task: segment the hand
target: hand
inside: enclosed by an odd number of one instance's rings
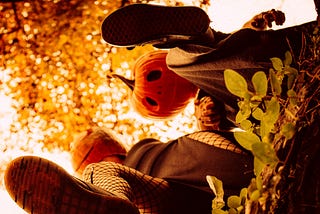
[[[208,96],[203,96],[200,100],[196,99],[195,102],[195,116],[197,119],[198,125],[201,131],[202,130],[219,130],[220,128],[221,115],[221,111],[215,103],[212,98]]]
[[[261,13],[255,16],[242,27],[247,28],[251,28],[255,30],[266,30],[268,26],[270,29],[272,26],[272,22],[275,22],[276,25],[282,25],[285,21],[285,14],[281,11],[273,9],[272,10],[264,12]]]

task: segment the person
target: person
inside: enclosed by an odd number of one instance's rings
[[[116,146],[115,142],[119,142],[106,130],[97,128],[88,132],[80,141],[87,146],[91,145],[90,150],[94,149],[94,145],[98,140],[112,147],[103,159],[93,163],[86,162],[82,180],[69,174],[61,167],[50,161],[43,158],[32,156],[23,156],[13,160],[7,167],[4,180],[7,191],[19,206],[29,213],[110,213],[114,214],[123,213],[155,213],[159,214],[200,213],[211,213],[211,205],[214,195],[206,180],[206,175],[212,175],[223,180],[224,189],[226,198],[232,194],[239,194],[240,189],[247,186],[253,176],[253,160],[251,154],[242,149],[233,139],[231,133],[223,133],[204,131],[196,132],[165,143],[159,141],[155,139],[145,139],[137,143],[129,150],[124,159],[123,146]]]
[[[157,48],[164,48],[169,50],[166,60],[168,68],[180,76],[188,80],[213,98],[214,102],[224,106],[225,114],[228,120],[236,127],[235,117],[238,111],[238,97],[229,92],[225,85],[224,78],[224,69],[234,69],[247,80],[249,90],[253,90],[251,79],[256,71],[263,71],[268,75],[269,70],[272,66],[270,58],[274,57],[283,58],[286,51],[290,51],[295,61],[300,55],[304,39],[304,33],[313,31],[318,24],[316,21],[278,30],[266,30],[274,21],[276,25],[281,25],[285,20],[285,16],[279,11],[271,10],[258,15],[245,24],[243,28],[232,33],[223,33],[210,28],[210,19],[204,11],[196,7],[169,7],[146,4],[133,4],[119,9],[108,16],[102,23],[102,37],[109,45],[132,48],[138,45],[151,44]]]
[[[108,161],[103,161],[87,165],[83,173],[83,180],[73,177],[56,164],[40,157],[26,156],[20,157],[12,161],[5,172],[5,183],[7,190],[17,204],[27,211],[33,213],[164,213],[211,213],[211,202],[214,197],[205,179],[207,175],[212,175],[222,180],[226,197],[237,192],[248,184],[253,175],[252,155],[243,150],[234,140],[231,133],[219,131],[199,131],[165,143],[152,139],[145,139],[132,146],[122,164]],[[223,79],[223,71],[226,67],[235,69],[248,79],[254,70],[263,68],[269,57],[281,56],[286,50],[291,49],[296,53],[300,47],[301,31],[315,24],[309,24],[277,31],[257,31],[250,29],[243,29],[231,34],[216,32],[209,27],[209,20],[207,16],[200,8],[192,7],[166,7],[139,4],[127,6],[116,11],[106,18],[102,25],[102,36],[110,44],[120,46],[129,47],[150,42],[159,48],[170,48],[167,58],[167,64],[173,71],[192,82],[208,94],[223,104],[229,115],[230,121],[234,121],[234,115],[237,109],[236,102],[237,98],[227,92]],[[294,43],[285,43],[293,39]]]

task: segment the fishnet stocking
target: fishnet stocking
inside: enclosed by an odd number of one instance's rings
[[[88,165],[83,173],[83,179],[87,182],[89,182],[114,194],[120,197],[125,198],[135,203],[141,213],[148,214],[153,214],[164,213],[160,211],[167,206],[167,202],[170,195],[172,194],[170,190],[168,182],[162,179],[158,178],[154,178],[150,176],[144,174],[134,169],[127,167],[123,165],[111,162],[101,162]]]
[[[237,153],[242,154],[246,154],[242,149],[235,144],[231,142],[231,141],[220,135],[212,132],[208,132],[202,131],[204,132],[197,132],[187,135],[187,137],[201,142],[209,145],[215,146],[215,147],[231,151]]]
[[[169,202],[172,197],[172,191],[168,182],[162,179],[149,176],[142,173],[136,170],[120,164],[112,162],[102,162],[98,163],[94,163],[87,166],[83,173],[83,179],[87,182],[89,182],[114,194],[119,197],[127,199],[135,203],[141,213],[146,214],[166,214],[165,210],[169,207]],[[210,145],[237,153],[246,154],[241,148],[234,144],[229,140],[213,132],[195,132],[197,133],[189,134],[187,137],[201,142]]]

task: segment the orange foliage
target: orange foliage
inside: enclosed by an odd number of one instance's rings
[[[153,50],[151,46],[138,47],[130,51],[109,46],[101,39],[100,26],[103,19],[111,12],[117,9],[124,3],[134,3],[130,1],[82,0],[61,1],[57,0],[42,1],[37,0],[33,1],[16,1],[4,3],[0,3],[0,49],[0,70],[5,78],[1,78],[0,88],[12,101],[11,107],[15,109],[16,115],[8,126],[10,130],[7,141],[12,141],[12,136],[23,131],[24,135],[23,147],[25,151],[33,150],[26,145],[31,141],[42,143],[47,150],[57,148],[68,151],[75,135],[93,126],[98,126],[112,129],[126,136],[131,144],[144,137],[172,138],[177,136],[171,135],[166,136],[162,133],[169,133],[172,126],[177,130],[179,135],[192,131],[195,127],[192,111],[186,111],[181,117],[186,118],[181,124],[175,125],[174,119],[163,121],[157,123],[140,119],[130,108],[129,98],[131,91],[120,80],[107,78],[112,73],[119,74],[128,78],[132,77],[132,67],[137,58],[148,51]],[[10,147],[6,141],[1,147],[3,152],[7,151]],[[175,5],[182,5],[174,1],[165,1],[165,3]]]

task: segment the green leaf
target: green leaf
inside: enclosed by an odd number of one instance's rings
[[[262,99],[264,96],[259,95],[255,95],[251,97],[250,100],[250,107],[256,107],[261,104],[262,100]]]
[[[235,208],[235,209],[240,206],[241,206],[241,200],[239,196],[231,195],[233,196],[230,196],[227,200],[227,206],[231,208]]]
[[[249,120],[243,120],[242,122],[241,120],[240,126],[242,129],[246,131],[250,130],[252,126],[252,122]]]
[[[284,67],[281,59],[275,57],[270,59],[272,63],[273,67],[276,71],[281,72],[283,68]]]
[[[247,198],[248,190],[247,188],[242,188],[240,192],[241,205],[244,205]]]
[[[250,194],[250,199],[253,201],[257,201],[260,197],[261,194],[259,190],[254,190],[256,191],[252,192],[251,196]]]
[[[238,214],[242,213],[243,209],[244,211],[244,206],[242,205],[238,207],[237,206],[237,210],[236,208]]]
[[[224,192],[223,189],[223,185],[222,181],[215,177],[215,176],[208,175],[207,174],[206,179],[210,187],[215,195],[215,196],[219,197],[223,196]]]
[[[250,182],[249,186],[247,187],[248,195],[249,197],[252,193],[252,192],[256,190],[257,188],[257,184],[256,179],[258,178],[254,177],[253,177]]]
[[[298,100],[296,92],[293,90],[288,90],[287,93],[289,100],[290,104],[294,106],[296,106],[298,104]]]
[[[238,209],[232,208],[229,209],[229,214],[238,214],[240,213],[236,210]]]
[[[284,66],[286,66],[291,65],[292,61],[292,56],[290,52],[288,51],[286,51],[285,55]]]
[[[251,95],[249,91],[248,91],[244,93],[242,98],[246,101],[249,101],[251,99]]]
[[[250,102],[248,101],[240,101],[238,102],[239,110],[236,116],[236,122],[240,124],[242,121],[247,119],[251,114]]]
[[[278,98],[272,97],[270,101],[266,102],[266,111],[262,118],[261,123],[261,135],[262,139],[269,134],[274,127],[274,125],[278,118],[280,113],[280,105],[277,99]]]
[[[257,108],[253,110],[255,111],[252,112],[252,116],[256,119],[258,120],[262,120],[262,119],[264,115],[265,114],[261,108]]]
[[[292,123],[288,123],[286,124],[282,127],[281,132],[286,138],[287,140],[291,139],[294,135],[296,131],[295,125]]]
[[[212,210],[212,214],[228,214],[228,211],[226,211],[219,209],[213,208]]]
[[[278,161],[278,159],[274,150],[271,144],[259,142],[260,143],[256,143],[252,144],[252,152],[256,158],[260,160],[262,163],[267,164],[271,166],[274,166]]]
[[[254,173],[256,177],[259,177],[262,171],[266,165],[266,164],[261,161],[256,157],[254,157]]]
[[[247,119],[248,117],[248,116],[244,114],[240,111],[239,111],[236,116],[235,121],[236,119],[236,123],[241,124],[241,122]]]
[[[264,96],[266,96],[268,85],[268,83],[266,75],[263,71],[258,71],[260,72],[256,72],[252,78],[252,81],[256,94]]]
[[[212,202],[212,208],[215,209],[220,209],[224,207],[225,203],[223,199],[224,195],[223,185],[222,181],[215,177],[215,176],[208,175],[207,174],[206,179],[209,185],[215,196],[215,197]]]
[[[244,148],[251,151],[252,149],[252,145],[256,143],[261,143],[260,138],[256,135],[250,132],[234,132],[234,136],[238,143]]]
[[[272,91],[275,95],[280,95],[282,90],[281,86],[281,82],[278,79],[273,69],[270,69],[269,76],[270,74],[270,80]]]
[[[260,175],[256,177],[256,185],[257,189],[261,191],[263,186],[263,183],[262,176]]]
[[[272,121],[272,123],[276,122],[277,118],[278,120],[280,109],[280,105],[276,97],[272,97],[270,101],[266,102],[266,110],[265,114],[268,118],[269,120],[267,121]]]
[[[288,75],[292,75],[297,76],[298,74],[298,70],[292,67],[288,66],[287,66],[283,69],[285,70],[284,73]]]
[[[230,69],[226,69],[224,72],[224,78],[227,89],[233,94],[239,97],[244,98],[247,93],[248,95],[248,89],[246,80],[239,74],[235,71]]]

